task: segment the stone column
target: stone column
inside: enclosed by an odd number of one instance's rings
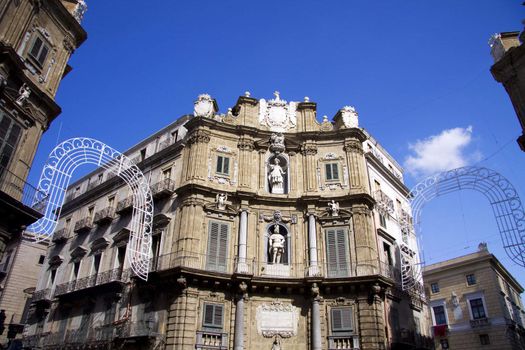
[[[239,233],[238,254],[237,273],[248,273],[248,266],[246,262],[247,250],[247,237],[248,213],[246,209],[241,209],[240,216]]]
[[[206,178],[206,165],[208,149],[207,142],[208,144],[210,140],[210,133],[204,130],[198,129],[192,133],[188,139],[188,143],[191,145],[190,148],[188,163],[188,168],[186,180],[200,179],[203,180]]]
[[[244,300],[246,296],[247,286],[245,282],[241,282],[239,286],[240,294],[237,300],[236,305],[235,319],[234,332],[234,350],[244,350]]]
[[[371,275],[377,273],[379,255],[378,257],[376,237],[373,227],[371,211],[365,204],[356,204],[352,206],[352,218],[355,244],[357,268],[357,275],[360,276]]]
[[[321,332],[320,309],[320,303],[319,305],[320,300],[319,289],[315,282],[312,286],[311,290],[313,298],[312,302],[311,323],[311,339],[312,343],[311,350],[321,350],[322,346],[321,341]]]
[[[319,274],[318,262],[317,257],[317,242],[316,227],[316,223],[314,214],[310,213],[308,216],[308,227],[309,249],[309,268],[308,272],[309,276],[315,276]]]

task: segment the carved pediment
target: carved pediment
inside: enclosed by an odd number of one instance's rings
[[[213,214],[214,214],[220,217],[221,216],[226,216],[230,218],[234,218],[237,214],[238,213],[237,208],[231,205],[227,204],[225,204],[224,209],[219,208],[216,203],[208,203],[204,205],[204,210],[208,215]]]

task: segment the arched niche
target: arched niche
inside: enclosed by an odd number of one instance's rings
[[[280,154],[270,154],[267,159],[266,164],[266,189],[269,193],[276,194],[285,194],[289,193],[290,175],[289,157],[281,152]],[[282,189],[281,191],[275,182],[275,179],[279,174],[282,178]],[[280,170],[276,167],[280,167]]]
[[[264,261],[263,274],[270,276],[277,276],[286,277],[290,275],[290,269],[292,258],[291,254],[292,250],[291,233],[288,227],[281,223],[271,223],[266,226],[263,237],[264,241]],[[284,240],[283,245],[284,251],[282,252],[280,260],[275,263],[273,261],[274,257],[270,240],[275,232],[275,226],[277,226],[279,234],[283,237]]]

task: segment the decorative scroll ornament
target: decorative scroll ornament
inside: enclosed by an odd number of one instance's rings
[[[416,255],[410,259],[408,254],[402,251],[410,252],[415,249],[422,237],[421,222],[421,213],[425,204],[431,200],[442,195],[462,190],[474,190],[482,193],[487,199],[493,210],[505,251],[511,260],[520,266],[525,267],[525,213],[519,195],[511,183],[504,177],[493,170],[481,167],[470,166],[449,170],[427,178],[416,185],[410,192],[411,204],[414,221],[414,230],[417,236],[412,238],[413,234],[407,234],[411,238],[401,244],[402,254],[407,258],[402,260],[401,268],[402,272],[402,286],[404,290],[414,288],[420,280],[422,263]]]
[[[197,117],[205,117],[209,118],[213,117],[214,112],[215,112],[214,108],[214,104],[213,100],[209,94],[202,94],[198,96],[198,98],[194,103],[194,115]]]
[[[358,113],[357,112],[353,106],[345,106],[340,110],[341,112],[341,116],[344,124],[346,128],[358,128],[359,126],[358,117]]]
[[[296,128],[296,110],[297,104],[294,102],[287,103],[287,101],[281,99],[278,91],[274,92],[275,98],[268,101],[262,98],[259,102],[259,123],[264,126],[267,126],[271,131],[280,132],[285,132],[291,128]]]
[[[153,217],[153,203],[151,191],[147,180],[141,171],[132,160],[114,149],[97,140],[89,138],[71,138],[56,146],[50,154],[39,181],[38,190],[33,202],[36,207],[47,201],[43,217],[28,227],[27,231],[35,234],[37,242],[47,240],[53,234],[58,222],[61,208],[64,202],[66,191],[71,179],[72,174],[77,167],[84,164],[93,164],[106,169],[113,175],[117,175],[126,182],[133,192],[133,212],[129,226],[130,234],[127,256],[131,269],[141,278],[147,281],[151,248],[151,237]]]
[[[275,301],[270,304],[264,303],[257,307],[256,316],[257,326],[257,330],[259,334],[267,338],[272,338],[276,336],[279,336],[283,338],[288,338],[297,335],[298,319],[298,311],[292,304],[285,304],[279,301]]]

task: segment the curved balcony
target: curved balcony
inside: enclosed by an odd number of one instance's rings
[[[168,178],[163,180],[162,180],[151,186],[152,195],[154,199],[159,199],[171,196],[174,193],[175,189],[175,182]]]
[[[55,232],[52,237],[52,242],[57,243],[63,242],[67,240],[69,236],[69,230],[65,228],[62,228],[62,229],[55,231]]]
[[[93,222],[98,225],[102,225],[110,223],[115,217],[115,209],[112,207],[107,207],[97,212],[96,213]]]
[[[33,293],[32,302],[37,303],[51,303],[52,297],[51,289],[47,287],[47,289],[38,290]]]
[[[91,217],[84,217],[75,223],[74,232],[78,234],[81,234],[89,232],[93,227],[93,221]]]
[[[128,197],[118,202],[117,205],[115,212],[120,215],[122,215],[130,211],[132,211],[131,210],[133,206],[133,197],[131,196]]]

